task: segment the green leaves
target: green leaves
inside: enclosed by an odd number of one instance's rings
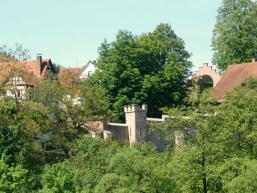
[[[149,116],[156,116],[160,115],[160,108],[166,106],[172,106],[181,103],[185,95],[185,82],[190,73],[191,62],[188,61],[190,54],[185,50],[184,43],[181,39],[177,37],[169,24],[159,24],[153,32],[143,34],[139,36],[135,36],[126,31],[119,31],[115,41],[109,44],[105,41],[99,49],[99,56],[97,64],[98,70],[93,76],[93,82],[99,85],[107,90],[107,95],[111,105],[111,109],[114,114],[113,121],[120,121],[124,119],[123,110],[123,106],[132,103],[138,104],[147,103],[149,106]]]
[[[257,50],[257,23],[256,19],[257,13],[257,5],[255,1],[249,0],[224,0],[221,6],[218,10],[217,22],[213,34],[212,47],[214,51],[213,62],[218,68],[222,71],[226,69],[228,65],[240,63],[244,62],[248,62],[257,55],[256,48]]]
[[[40,192],[45,193],[49,192],[52,193],[64,193],[62,192],[69,193],[74,193],[81,192],[81,180],[77,174],[73,171],[68,162],[64,162],[56,164],[55,164],[51,166],[46,166],[45,169],[44,173],[42,176],[41,182],[43,185],[42,191],[41,189]]]
[[[134,148],[128,149],[124,149],[113,156],[109,163],[108,169],[108,173],[103,176],[99,183],[96,187],[94,192],[133,192],[133,193],[140,192],[154,193],[155,192],[177,192],[176,188],[175,183],[171,177],[170,179],[169,172],[163,168],[165,168],[165,161],[160,157],[159,157],[157,152],[148,145],[137,144]]]
[[[169,164],[170,171],[180,191],[185,192],[201,192],[205,193],[210,192],[255,192],[256,187],[253,181],[256,177],[257,143],[257,113],[257,97],[256,80],[250,79],[243,84],[228,95],[226,102],[218,105],[212,104],[208,93],[204,93],[197,99],[197,103],[193,103],[187,107],[170,109],[165,111],[173,118],[158,129],[173,143],[174,137],[174,133],[168,128],[172,128],[184,134],[185,143],[182,150],[176,151],[174,156],[171,160]]]
[[[231,174],[230,175],[226,173],[226,177],[229,176],[231,177],[233,175],[233,171],[234,173],[234,177],[230,179],[228,179],[226,186],[225,184],[225,189],[227,189],[229,193],[249,193],[256,192],[257,188],[256,182],[257,174],[257,161],[255,160],[241,159],[243,160],[238,160],[239,164],[237,169],[236,167],[236,171],[231,170],[227,172]],[[233,164],[233,161],[232,163],[229,164]]]
[[[0,163],[0,192],[10,193],[14,193],[25,192],[28,180],[28,171],[21,166],[22,165],[12,166],[8,166],[1,158]]]

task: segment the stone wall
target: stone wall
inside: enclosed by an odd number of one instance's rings
[[[122,141],[129,141],[129,139],[128,126],[126,124],[118,123],[107,123],[107,127],[106,129],[111,132],[112,137],[118,139]]]
[[[165,146],[170,143],[165,138],[161,133],[156,131],[154,132],[150,132],[149,129],[151,123],[161,123],[173,118],[163,114],[162,118],[146,118],[147,112],[147,106],[143,105],[142,107],[135,105],[131,105],[124,107],[124,111],[126,119],[126,123],[107,123],[106,125],[104,137],[112,137],[118,139],[122,141],[128,141],[131,145],[136,142],[144,142],[149,141],[155,144],[159,150],[163,150]],[[174,129],[174,137],[175,135],[174,143],[178,146],[182,146],[183,141],[183,137],[181,133],[176,134]]]

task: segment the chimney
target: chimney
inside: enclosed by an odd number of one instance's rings
[[[42,57],[42,54],[37,54],[36,66],[35,70],[36,68],[35,73],[35,75],[39,78],[40,78],[41,72]]]

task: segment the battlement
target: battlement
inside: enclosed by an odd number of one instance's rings
[[[124,107],[124,112],[127,113],[135,112],[142,111],[146,111],[147,113],[147,105],[143,104],[145,105],[141,105],[143,106],[141,107],[137,105],[134,104],[130,105]]]
[[[221,75],[221,73],[217,71],[217,70],[212,67],[214,66],[207,64],[209,63],[203,63],[203,66],[198,69],[207,68],[208,68],[215,73],[218,73],[216,74]],[[197,73],[197,72],[196,71],[196,73]]]

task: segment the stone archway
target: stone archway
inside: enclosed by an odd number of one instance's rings
[[[211,84],[214,88],[220,79],[221,78],[221,74],[214,69],[206,63],[201,67],[194,73],[193,78],[195,78],[199,79],[199,82],[201,79],[201,82],[206,82],[205,86],[210,87]]]
[[[199,87],[200,85],[200,90],[202,91],[209,88],[213,88],[214,86],[214,82],[211,76],[208,75],[204,75],[200,77],[198,81]]]

